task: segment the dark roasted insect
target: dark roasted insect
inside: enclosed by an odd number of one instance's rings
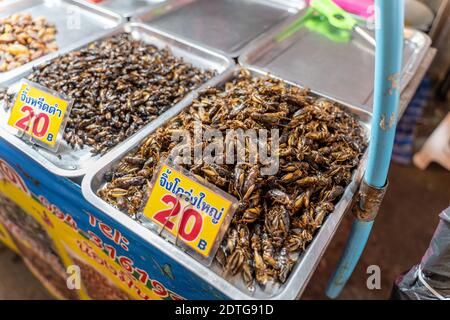
[[[91,146],[91,152],[95,154],[103,154],[124,140],[178,102],[187,94],[204,83],[214,75],[214,71],[204,71],[172,55],[168,49],[159,49],[155,46],[136,40],[127,32],[91,44],[84,48],[71,52],[35,68],[28,79],[72,98],[74,102],[65,131],[64,138],[70,146],[81,148],[85,145]],[[128,159],[131,165],[141,165],[140,156],[135,159]]]
[[[312,240],[314,235],[343,193],[352,176],[353,171],[366,147],[364,132],[358,121],[336,104],[322,99],[318,99],[307,90],[287,85],[270,77],[253,78],[248,71],[242,70],[233,81],[226,83],[223,88],[211,88],[202,93],[191,106],[146,138],[135,152],[127,156],[110,172],[106,174],[107,185],[98,191],[99,196],[132,216],[138,212],[140,204],[132,199],[137,189],[143,194],[159,160],[170,155],[175,145],[171,140],[172,134],[186,131],[192,135],[195,121],[201,121],[202,126],[219,130],[224,133],[229,129],[278,129],[280,140],[278,155],[279,169],[274,175],[262,175],[261,164],[241,163],[213,164],[203,161],[193,164],[183,164],[184,168],[203,181],[211,183],[236,197],[239,201],[235,216],[216,256],[225,271],[225,276],[241,274],[244,281],[250,288],[254,288],[254,281],[263,286],[271,282],[286,282],[298,256]],[[249,145],[240,145],[236,150],[248,153]]]

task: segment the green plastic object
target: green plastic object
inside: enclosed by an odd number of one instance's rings
[[[351,31],[357,25],[357,21],[348,13],[337,5],[331,0],[310,0],[310,6],[319,12],[327,17],[330,23],[335,27],[339,29],[347,30]]]
[[[314,15],[309,19],[305,21],[305,27],[312,31],[322,35],[334,42],[339,43],[346,43],[351,40],[352,34],[350,31],[339,29],[330,24],[324,16],[320,15]]]
[[[278,35],[276,38],[277,42],[281,42],[285,40],[290,37],[302,28],[304,27],[312,31],[320,34],[332,41],[341,43],[345,43],[351,41],[351,32],[345,30],[339,29],[330,24],[327,17],[319,13],[313,8],[309,8],[304,15],[295,21]]]

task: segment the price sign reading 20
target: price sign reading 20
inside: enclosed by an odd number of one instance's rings
[[[157,231],[169,236],[176,243],[182,242],[183,246],[188,248],[206,264],[210,264],[213,258],[232,217],[237,202],[235,198],[218,189],[213,185],[200,182],[191,176],[181,168],[163,161],[153,178],[152,185],[147,203],[144,209],[144,214],[156,227]]]
[[[169,209],[165,209],[155,213],[153,217],[154,219],[170,231],[176,234],[176,230],[179,237],[186,241],[191,242],[197,239],[201,232],[203,224],[203,216],[195,209],[184,206],[182,212],[182,208],[180,199],[170,194],[167,194],[162,197],[161,201],[168,205],[173,205]],[[174,220],[180,220],[178,227],[173,221]],[[202,241],[198,242],[200,246]]]
[[[58,134],[62,132],[71,106],[71,100],[66,98],[55,92],[51,92],[50,90],[39,85],[26,80],[22,80],[19,91],[15,99],[8,121],[8,125],[16,129],[20,135],[26,134],[31,137],[31,141],[52,150],[57,150]]]

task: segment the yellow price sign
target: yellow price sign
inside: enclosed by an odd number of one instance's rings
[[[211,263],[230,222],[238,203],[237,199],[219,189],[213,185],[205,182],[201,182],[189,174],[185,169],[163,161],[153,176],[152,185],[143,213],[155,226],[154,230],[169,236],[176,243],[180,240],[184,248],[200,257],[201,261],[208,265]]]
[[[52,150],[56,150],[58,146],[59,135],[63,132],[72,103],[71,99],[65,97],[37,84],[23,79],[13,104],[8,121],[8,125],[18,130],[21,135],[25,134],[31,137],[31,141]]]

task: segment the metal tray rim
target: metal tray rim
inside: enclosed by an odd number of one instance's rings
[[[97,196],[92,187],[93,181],[103,168],[116,161],[133,149],[147,136],[166,121],[180,112],[172,109],[172,114],[165,119],[160,118],[152,127],[147,127],[137,135],[133,136],[128,143],[114,150],[98,161],[90,168],[84,177],[81,184],[82,193],[86,200],[112,218],[140,236],[147,242],[164,252],[176,261],[182,264],[192,272],[201,278],[205,279],[208,283],[234,299],[258,299],[245,293],[235,286],[176,247],[167,242],[139,223]],[[336,231],[350,203],[351,198],[356,191],[356,187],[362,178],[366,163],[367,151],[366,151],[359,166],[355,171],[352,181],[346,189],[344,196],[338,203],[335,209],[329,216],[295,266],[284,288],[267,299],[295,299],[300,296],[307,284],[309,279],[319,260],[309,261],[313,251],[319,251],[318,259],[322,256],[329,242]],[[237,65],[234,69],[221,75],[218,83],[223,82],[242,66]],[[343,103],[345,106],[353,108],[370,118],[372,117],[368,112]],[[310,269],[306,273],[300,267]],[[261,73],[265,71],[253,70]],[[339,101],[331,99],[339,103]]]
[[[422,31],[408,28],[405,28],[405,32],[411,32],[413,35],[411,39],[415,40],[417,43],[422,42],[422,46],[420,51],[413,55],[411,64],[405,69],[402,79],[401,86],[402,92],[407,86],[419,68],[421,63],[425,57],[427,53],[429,48],[431,47],[432,41],[430,37]]]
[[[47,170],[56,175],[71,178],[79,178],[85,175],[89,167],[106,156],[88,159],[89,166],[74,170],[64,169],[54,164],[45,157],[34,150],[30,145],[0,128],[2,135],[7,141],[16,146],[24,153],[30,156]],[[129,23],[121,24],[115,28],[107,30],[90,38],[90,41],[71,46],[71,50],[59,54],[63,54],[76,49],[94,41],[128,28],[141,28],[174,40],[190,47],[207,53],[211,56],[215,56],[225,62],[226,68],[223,73],[234,68],[235,63],[229,58],[197,45],[184,41],[175,38],[170,35],[163,32],[162,31],[140,23],[133,22]],[[201,90],[209,86],[214,86],[220,74],[206,82],[198,88],[189,93],[179,102],[171,107],[167,112],[169,112],[173,109],[177,110],[190,104],[194,97],[197,91]],[[112,149],[108,153],[126,143],[132,137],[152,124],[165,115],[165,112],[156,119],[146,125],[133,135],[122,141],[119,145]],[[28,72],[34,66],[29,66],[21,72],[24,73]],[[52,56],[52,58],[56,58],[58,54]],[[2,81],[0,85],[4,82]]]
[[[122,14],[116,11],[98,5],[98,4],[90,2],[87,0],[74,0],[77,4],[81,4],[88,7],[92,8],[105,13],[108,14],[113,14],[118,15],[125,20],[144,13],[145,12],[149,12],[150,10],[154,10],[165,4],[167,2],[172,0],[158,0],[154,5],[150,5],[150,3],[149,2],[149,7],[144,7],[137,10],[133,12],[129,12]]]

